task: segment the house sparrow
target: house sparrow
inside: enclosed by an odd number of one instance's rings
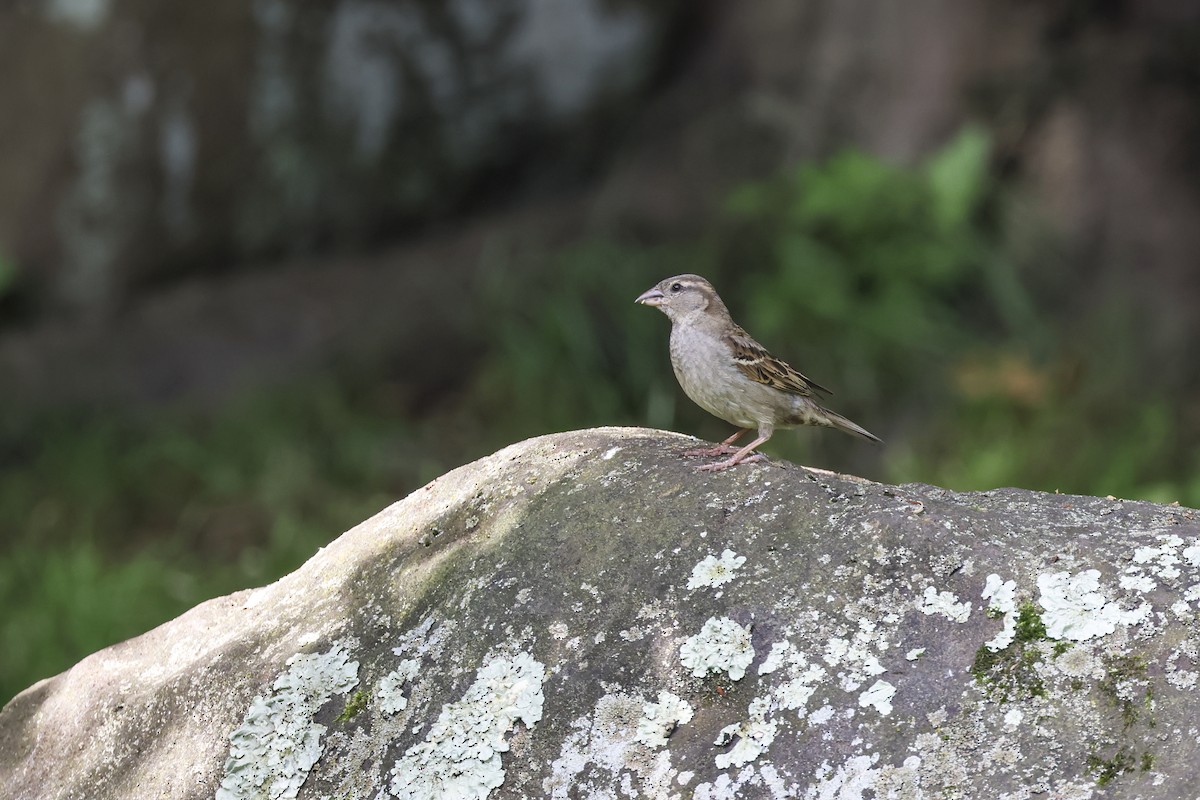
[[[813,395],[831,393],[772,355],[732,320],[730,313],[710,283],[701,276],[687,274],[666,279],[639,296],[635,302],[657,307],[671,319],[670,352],[674,372],[685,393],[704,410],[741,428],[717,447],[688,453],[692,455],[732,455],[727,459],[699,467],[703,471],[721,471],[744,461],[760,459],[752,451],[770,439],[775,429],[809,425],[833,427],[878,443],[880,439],[848,419],[819,405]],[[757,429],[757,439],[739,449],[731,444],[750,429]]]

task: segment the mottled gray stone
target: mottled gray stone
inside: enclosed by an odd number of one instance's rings
[[[1200,779],[1198,684],[1200,669],[1200,519],[1193,509],[1007,489],[962,494],[924,485],[889,486],[770,461],[707,476],[678,454],[694,439],[642,429],[598,429],[531,439],[447,474],[335,540],[295,573],[269,586],[210,601],[156,630],[87,658],[70,671],[29,688],[0,712],[0,785],[7,796],[26,798],[212,797],[224,779],[223,797],[446,797],[427,784],[436,770],[450,784],[476,777],[468,797],[734,797],[1193,798]],[[274,792],[244,793],[237,782],[253,772]],[[272,768],[252,755],[270,744],[283,754]],[[1003,643],[1004,609],[1013,608],[1013,642]],[[987,613],[986,586],[1000,608]]]

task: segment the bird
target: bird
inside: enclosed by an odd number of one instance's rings
[[[845,417],[822,406],[816,398],[833,393],[774,356],[734,322],[726,306],[710,282],[697,274],[684,274],[665,279],[637,297],[634,302],[658,308],[671,320],[670,355],[673,370],[686,395],[704,410],[738,427],[738,431],[715,447],[691,451],[686,455],[707,456],[729,455],[726,459],[698,467],[701,471],[714,472],[763,458],[753,451],[769,440],[776,430],[811,425],[835,428],[875,443],[882,443],[881,439]],[[732,443],[752,429],[758,437],[740,448]]]

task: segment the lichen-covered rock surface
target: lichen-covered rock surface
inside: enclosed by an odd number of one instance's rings
[[[214,600],[143,636],[91,656],[66,673],[31,687],[0,712],[0,795],[16,798],[615,798],[1194,798],[1200,781],[1200,511],[1138,502],[1004,490],[963,494],[921,485],[892,487],[769,461],[702,475],[680,453],[692,439],[639,429],[600,429],[531,439],[448,474],[342,536],[293,574],[270,586]]]

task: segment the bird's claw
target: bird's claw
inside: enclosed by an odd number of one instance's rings
[[[697,467],[697,471],[704,472],[718,472],[740,464],[751,463],[765,460],[765,456],[761,454],[755,453],[737,461],[731,458],[721,461]]]
[[[711,447],[692,449],[683,451],[682,455],[689,458],[698,457],[713,457],[723,455],[729,455],[737,452],[739,448],[732,445],[719,444]]]

